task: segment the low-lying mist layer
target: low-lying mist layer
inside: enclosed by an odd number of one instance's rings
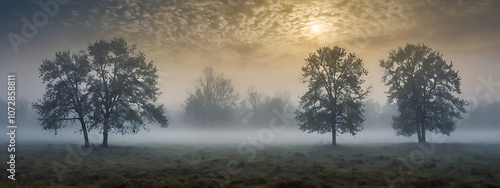
[[[270,128],[252,129],[217,130],[195,129],[171,128],[163,129],[155,128],[148,131],[150,132],[143,131],[135,135],[110,134],[109,140],[111,145],[127,146],[150,143],[159,144],[190,144],[194,145],[203,144],[234,144],[236,145],[254,140],[260,145],[293,144],[320,145],[327,145],[331,143],[331,134],[326,134],[308,133],[302,132],[295,127],[288,127],[282,130],[276,131]],[[417,142],[416,136],[409,137],[397,136],[393,130],[387,129],[376,129],[374,130],[363,130],[354,136],[347,134],[338,134],[337,139],[339,144],[356,144],[379,143],[396,143]],[[428,133],[428,140],[432,143],[500,143],[498,136],[500,132],[499,130],[482,130],[476,131],[465,129],[459,129],[449,136],[437,134]],[[31,142],[62,143],[79,143],[83,145],[83,137],[78,131],[70,130],[64,130],[55,135],[35,129],[23,129],[22,127],[18,129],[17,142],[21,145],[27,145]],[[101,144],[102,140],[102,135],[97,132],[90,132],[89,137],[90,141],[97,146]]]

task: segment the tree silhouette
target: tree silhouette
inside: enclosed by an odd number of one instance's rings
[[[203,70],[202,74],[198,80],[198,85],[196,88],[194,93],[190,93],[185,104],[185,110],[187,119],[194,123],[198,123],[211,124],[228,122],[232,117],[232,112],[239,94],[234,91],[234,87],[231,80],[225,77],[224,74],[216,74],[212,68],[208,67]]]
[[[123,134],[139,132],[140,128],[146,129],[144,120],[159,123],[161,127],[167,127],[168,123],[165,113],[165,109],[163,105],[156,105],[155,103],[159,94],[157,69],[152,62],[147,63],[145,55],[141,52],[135,52],[135,46],[130,47],[124,39],[120,38],[116,38],[110,41],[100,40],[88,45],[89,54],[92,58],[91,65],[94,75],[91,79],[89,90],[91,94],[91,100],[94,107],[92,119],[96,122],[92,126],[92,128],[102,128],[103,136],[103,140],[102,147],[107,147],[108,139],[108,132],[113,131]]]
[[[345,52],[345,49],[336,46],[332,48],[328,47],[319,48],[315,53],[309,54],[309,57],[305,59],[306,65],[302,67],[302,79],[303,83],[308,83],[308,91],[301,97],[300,104],[301,110],[296,111],[296,119],[302,131],[323,133],[332,132],[332,146],[336,146],[336,133],[349,133],[353,135],[362,130],[363,116],[363,105],[362,100],[369,94],[369,89],[363,90],[360,85],[364,83],[362,76],[367,75],[367,71],[363,66],[362,60],[358,58],[353,54]]]
[[[291,104],[291,96],[290,92],[286,91],[277,91],[274,96],[270,96],[266,94],[262,94],[257,91],[254,87],[249,87],[247,91],[247,96],[246,100],[250,103],[252,109],[248,110],[252,115],[250,123],[255,127],[262,126],[269,126],[269,124],[275,116],[275,109],[282,114],[293,112],[293,108]]]
[[[262,94],[258,93],[254,86],[247,88],[247,99],[251,106],[252,110],[252,122],[254,125],[257,121],[258,106],[261,102],[262,98]]]
[[[69,121],[72,125],[76,121],[80,123],[81,129],[83,133],[85,142],[85,147],[89,147],[88,132],[87,125],[89,121],[89,115],[90,109],[89,100],[89,94],[87,90],[89,73],[91,70],[90,63],[87,55],[82,52],[70,55],[70,51],[57,52],[55,60],[44,60],[42,64],[39,68],[39,73],[45,86],[45,91],[43,98],[34,103],[33,106],[41,117],[39,119],[44,130],[53,131],[56,135],[58,130],[67,126]]]
[[[443,58],[441,54],[422,44],[408,44],[403,48],[400,47],[396,50],[391,51],[387,60],[380,60],[380,66],[386,71],[382,79],[389,88],[387,93],[389,102],[395,102],[398,107],[399,114],[393,117],[393,127],[396,131],[398,135],[409,136],[417,134],[419,143],[426,142],[425,132],[427,131],[449,135],[456,128],[454,119],[461,119],[461,112],[465,114],[465,109],[466,101],[458,98],[453,94],[460,94],[460,78],[457,71],[453,71],[453,63],[448,64]]]

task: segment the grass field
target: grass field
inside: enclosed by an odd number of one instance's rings
[[[238,145],[140,145],[125,147],[117,146],[104,149],[96,147],[89,152],[74,145],[54,144],[38,144],[20,145],[16,154],[16,181],[7,180],[9,173],[3,169],[0,187],[164,187],[386,187],[390,186],[399,187],[500,187],[500,144],[440,144],[418,145],[413,143],[393,144],[362,144],[341,145],[335,148],[324,145],[267,145],[263,148],[255,148],[255,159],[249,149],[238,151]],[[1,152],[2,160],[7,161],[8,153]]]

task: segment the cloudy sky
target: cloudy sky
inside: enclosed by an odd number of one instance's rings
[[[122,37],[142,51],[159,67],[162,93],[160,100],[172,109],[179,108],[187,96],[187,91],[193,90],[195,81],[203,68],[209,66],[231,78],[242,96],[247,87],[252,86],[263,92],[271,94],[279,90],[290,91],[295,102],[305,90],[305,85],[300,83],[300,68],[308,54],[323,46],[342,46],[363,60],[369,72],[366,81],[375,88],[370,97],[379,102],[385,102],[386,87],[380,83],[383,72],[378,66],[379,60],[387,58],[389,51],[407,43],[423,43],[442,53],[445,60],[452,61],[463,80],[463,98],[476,97],[479,101],[500,100],[500,1],[482,0],[415,0],[409,1],[383,0],[366,1],[356,0],[350,1],[338,0],[316,1],[290,0],[222,0],[218,1],[190,0],[164,1],[98,0],[40,0],[50,4],[48,12],[34,0],[4,2],[0,9],[0,53],[1,79],[9,72],[16,73],[18,78],[18,95],[31,101],[41,97],[44,91],[37,70],[43,59],[54,59],[54,52],[69,49],[75,52],[86,48],[88,42],[117,37]],[[0,87],[0,93],[5,93],[6,87]],[[32,23],[36,29],[25,28]],[[57,3],[58,8],[54,9],[53,3]],[[0,96],[4,101],[6,96]]]

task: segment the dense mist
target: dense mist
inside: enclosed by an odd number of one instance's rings
[[[186,144],[190,145],[211,144],[230,144],[236,146],[253,138],[258,138],[260,133],[263,138],[270,139],[270,142],[258,142],[259,144],[284,145],[300,144],[315,145],[328,145],[331,140],[331,134],[323,134],[302,132],[294,122],[294,115],[289,111],[281,117],[270,111],[270,117],[258,121],[269,121],[255,126],[249,123],[251,116],[226,124],[215,125],[211,127],[201,127],[197,125],[191,125],[186,119],[185,114],[181,111],[169,111],[168,117],[171,125],[167,128],[161,128],[157,125],[153,124],[147,126],[149,130],[141,130],[138,134],[132,135],[111,134],[110,139],[111,145],[122,146],[129,146],[147,144]],[[449,136],[429,133],[429,142],[442,143],[499,143],[500,126],[499,122],[500,102],[495,101],[489,104],[482,105],[463,115],[464,119],[458,122],[456,131]],[[392,143],[416,142],[416,136],[409,137],[397,136],[391,126],[392,122],[392,116],[398,112],[393,104],[381,104],[370,100],[366,102],[364,115],[366,119],[362,131],[353,136],[348,134],[338,135],[338,142],[348,144]],[[82,134],[77,126],[71,126],[57,132],[43,131],[37,119],[38,116],[30,106],[30,101],[21,98],[18,103],[19,123],[18,133],[19,144],[24,145],[32,143],[73,144],[82,144]],[[96,130],[89,133],[92,143],[99,145],[102,141],[102,135]],[[276,124],[284,127],[278,131],[269,131],[272,117],[276,117]],[[283,124],[282,117],[284,117],[287,124]],[[6,113],[6,109],[2,109],[0,113]],[[6,103],[0,99],[0,105]],[[6,117],[1,120],[6,123]],[[6,131],[3,126],[0,131]]]

